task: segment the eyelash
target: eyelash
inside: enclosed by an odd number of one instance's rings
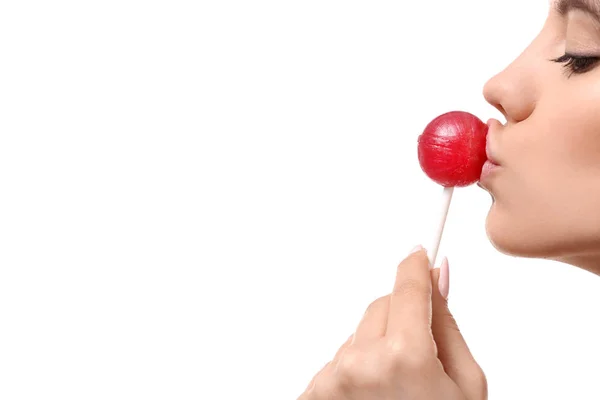
[[[565,53],[564,55],[551,61],[564,64],[565,69],[570,72],[568,76],[575,74],[582,74],[589,71],[594,68],[599,61],[600,61],[600,57],[594,56],[582,56]]]

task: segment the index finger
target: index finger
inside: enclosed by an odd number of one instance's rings
[[[398,265],[394,287],[391,293],[386,336],[397,336],[408,337],[421,334],[430,330],[432,309],[431,298],[432,289],[428,257],[425,249],[421,248],[412,253]]]

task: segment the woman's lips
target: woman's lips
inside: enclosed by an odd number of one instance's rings
[[[486,149],[486,153],[487,161],[483,164],[482,172],[480,178],[480,182],[484,181],[496,170],[500,167],[500,164],[495,157],[492,148],[492,142],[494,135],[492,131],[497,124],[501,125],[501,123],[495,119],[491,119],[487,121],[488,128],[489,127],[487,136]]]
[[[488,160],[489,161],[494,164],[496,165],[500,165],[500,164],[494,156],[494,153],[492,152],[490,143],[489,136],[488,138],[486,148],[486,156]]]
[[[486,155],[489,161],[496,165],[500,165],[500,164],[494,155],[493,147],[492,144],[493,140],[496,135],[495,130],[497,125],[503,125],[499,121],[494,119],[491,119],[487,121],[488,128],[488,132],[486,136]]]
[[[484,164],[482,170],[482,172],[480,178],[480,182],[482,182],[486,181],[491,174],[500,167],[496,164],[489,160],[487,160]]]

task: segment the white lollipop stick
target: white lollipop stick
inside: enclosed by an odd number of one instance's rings
[[[444,228],[450,205],[454,189],[454,187],[445,187],[443,191],[443,197],[442,206],[438,221],[439,221],[432,245],[431,250],[428,254],[430,262],[430,268],[434,268]]]

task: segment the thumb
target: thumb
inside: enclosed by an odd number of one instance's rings
[[[461,333],[455,320],[448,307],[448,300],[442,295],[443,291],[447,297],[449,285],[448,261],[445,257],[440,267],[431,271],[432,283],[432,332],[438,351],[438,358],[441,362],[447,375],[460,387],[468,399],[476,399],[487,398],[487,383],[484,373],[473,357]]]

